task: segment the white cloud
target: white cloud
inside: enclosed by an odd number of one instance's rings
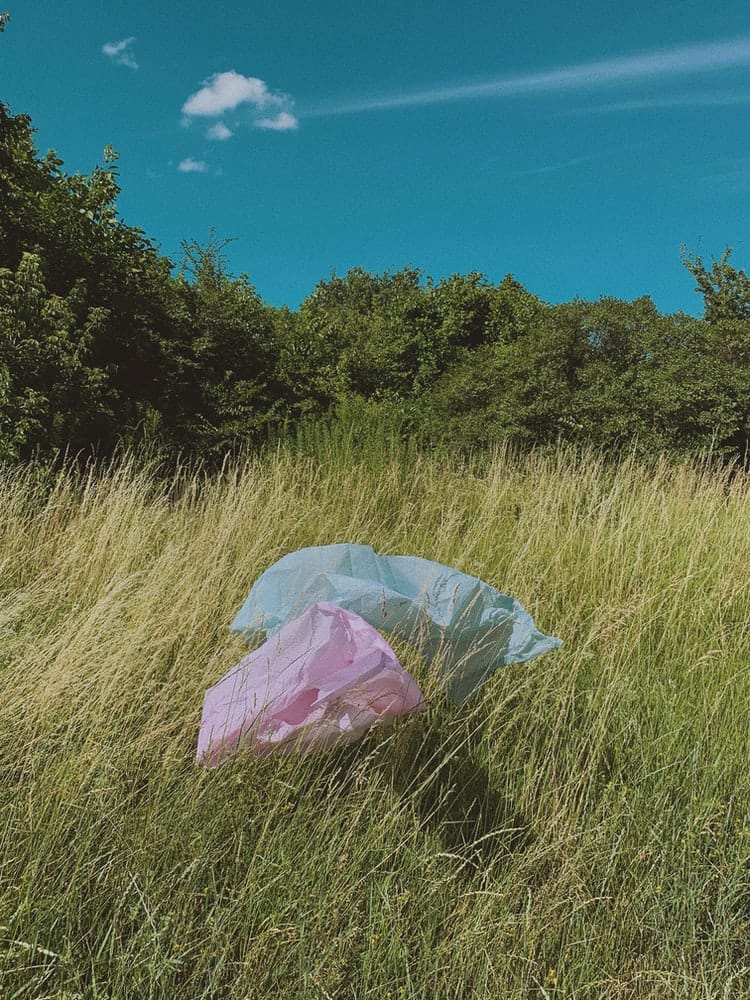
[[[108,42],[103,45],[101,51],[116,64],[124,66],[134,70],[138,70],[138,64],[130,47],[135,41],[135,37],[131,37],[115,42]]]
[[[255,126],[276,131],[285,131],[296,128],[298,124],[292,110],[294,102],[289,95],[271,90],[263,80],[253,77],[246,77],[233,70],[213,74],[200,89],[188,97],[182,106],[183,120],[188,122],[194,117],[217,117],[242,105],[250,109]],[[224,123],[219,122],[208,131],[208,138],[219,139],[228,139],[232,133]]]
[[[291,101],[286,95],[271,92],[264,81],[251,77],[245,77],[233,70],[215,74],[204,82],[204,86],[185,101],[182,110],[185,115],[213,117],[246,103],[251,105],[262,111],[270,107],[281,107]]]
[[[292,130],[298,128],[298,120],[294,115],[287,111],[282,111],[273,118],[264,118],[255,122],[256,127],[269,130],[280,131]]]
[[[209,169],[208,164],[200,160],[196,160],[191,157],[187,157],[180,162],[178,166],[178,171],[189,173],[193,172],[202,173],[206,173]]]
[[[234,133],[226,126],[224,122],[219,121],[208,129],[206,133],[206,138],[213,140],[225,141],[232,137]]]
[[[733,40],[680,46],[628,56],[615,57],[537,72],[504,77],[484,82],[435,86],[425,89],[398,94],[323,103],[305,113],[311,118],[433,104],[480,98],[500,98],[526,94],[557,92],[564,89],[595,89],[608,85],[717,71],[750,64],[750,38],[738,38]]]

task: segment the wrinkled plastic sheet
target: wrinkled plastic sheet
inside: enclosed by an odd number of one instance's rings
[[[283,625],[264,645],[245,657],[205,694],[196,762],[212,767],[244,750],[262,757],[271,750],[308,752],[358,740],[372,727],[387,725],[399,717],[426,707],[420,687],[402,666],[385,639],[359,616],[333,604],[315,603],[300,616]]]
[[[260,575],[230,628],[247,636],[270,635],[318,601],[332,603],[358,615],[375,628],[410,642],[420,650],[428,663],[437,662],[448,694],[457,704],[467,701],[498,667],[509,664],[524,662],[561,646],[561,640],[538,631],[528,611],[516,600],[479,579],[442,564],[418,557],[377,555],[370,546],[345,543],[301,549],[285,556]]]

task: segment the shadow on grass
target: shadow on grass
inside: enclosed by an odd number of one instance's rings
[[[477,727],[455,725],[435,726],[426,718],[412,723],[393,738],[384,741],[372,759],[372,768],[378,771],[401,799],[404,808],[413,810],[422,829],[438,838],[446,852],[461,857],[472,871],[487,871],[493,865],[530,846],[534,838],[530,824],[511,799],[496,788],[486,766],[482,764]],[[344,791],[357,768],[357,752],[362,753],[362,746],[347,748],[335,765],[337,782]]]

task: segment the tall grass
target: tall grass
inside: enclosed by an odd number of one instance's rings
[[[32,474],[5,474],[0,491],[0,997],[12,998],[452,998],[477,997],[731,998],[750,996],[750,576],[750,481],[698,467],[625,463],[614,469],[592,455],[498,457],[480,468],[395,452],[375,466],[333,446],[316,457],[283,449],[210,477],[184,472],[167,486],[129,460],[82,475],[63,475],[44,490]],[[369,543],[381,552],[422,554],[480,576],[522,600],[542,629],[565,638],[560,652],[498,672],[469,706],[458,710],[435,696],[429,711],[347,749],[316,757],[245,759],[207,773],[193,764],[203,691],[237,660],[245,648],[226,628],[258,573],[290,549],[344,540]],[[434,691],[429,667],[399,649],[422,684]]]

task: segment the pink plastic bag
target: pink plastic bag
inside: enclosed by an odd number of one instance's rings
[[[421,690],[380,634],[357,615],[330,603],[315,603],[300,617],[286,624],[262,646],[245,657],[205,694],[196,762],[212,767],[246,749],[261,757],[271,750],[306,752],[324,750],[339,742],[355,742],[374,726],[389,724],[400,716],[426,707]]]

